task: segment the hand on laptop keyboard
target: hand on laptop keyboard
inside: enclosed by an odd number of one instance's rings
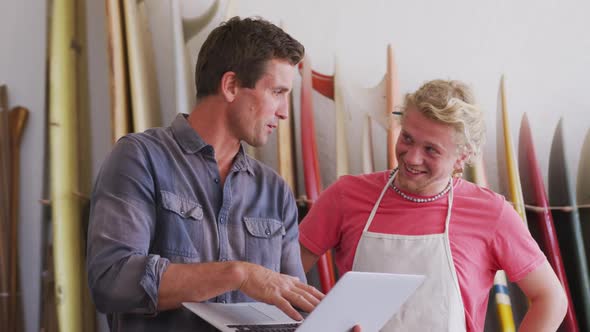
[[[239,290],[256,300],[277,306],[281,310],[291,318],[297,320],[301,320],[304,318],[293,308],[295,306],[306,312],[311,312],[325,295],[315,288],[300,281],[298,278],[283,274],[278,273],[255,264],[243,262],[244,274]]]

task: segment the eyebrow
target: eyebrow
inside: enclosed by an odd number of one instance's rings
[[[440,144],[428,141],[425,141],[424,144],[430,146],[432,146],[442,151],[446,151],[446,149],[441,145]],[[410,138],[414,139],[414,136],[413,136],[404,129],[402,129],[400,133],[401,135],[405,135],[410,137]]]
[[[284,86],[279,86],[272,88],[275,90],[280,90],[280,92],[289,92],[290,90],[290,89]]]

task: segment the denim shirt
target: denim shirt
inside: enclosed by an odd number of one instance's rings
[[[184,308],[157,313],[158,291],[162,276],[169,263],[195,263],[236,260],[256,263],[278,272],[295,276],[305,282],[305,275],[302,268],[298,240],[297,210],[292,193],[282,178],[270,168],[247,156],[241,146],[223,186],[212,146],[208,145],[188,123],[184,115],[179,114],[170,127],[150,129],[143,133],[129,134],[119,140],[103,164],[93,189],[88,236],[87,268],[90,290],[98,310],[107,314],[112,331],[168,331],[197,330],[202,322]],[[244,302],[252,300],[240,291],[232,291],[207,300],[217,302]]]

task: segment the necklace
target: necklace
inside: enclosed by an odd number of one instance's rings
[[[408,195],[403,192],[398,188],[395,186],[394,181],[391,182],[391,186],[394,191],[402,197],[407,200],[410,201],[417,203],[426,203],[434,201],[440,198],[448,192],[451,188],[452,182],[452,178],[450,178],[448,183],[446,187],[439,193],[434,196],[427,198],[418,198]],[[396,173],[398,169],[396,167],[393,171],[391,176],[392,176]]]

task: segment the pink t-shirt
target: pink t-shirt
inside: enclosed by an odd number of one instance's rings
[[[547,259],[544,255],[519,216],[509,203],[500,195],[461,179],[455,179],[453,186],[454,194],[449,233],[450,246],[465,308],[467,331],[483,331],[490,287],[491,288],[496,270],[504,270],[511,281],[517,282],[534,270]],[[316,255],[320,255],[334,247],[336,264],[341,274],[351,270],[358,242],[373,207],[388,179],[389,171],[357,176],[344,176],[324,191],[300,225],[300,243]],[[415,203],[404,199],[390,188],[385,194],[368,231],[391,234],[418,235],[443,233],[448,203],[447,195],[431,203]]]

